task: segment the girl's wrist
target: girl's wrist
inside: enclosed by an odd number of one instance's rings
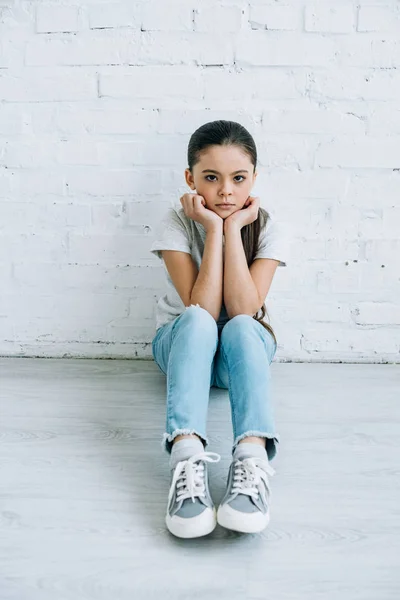
[[[224,226],[223,227],[224,233],[229,230],[236,230],[240,231],[241,229],[241,227],[234,221],[225,220],[224,222]]]

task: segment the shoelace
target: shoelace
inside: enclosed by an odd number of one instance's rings
[[[219,454],[211,452],[201,452],[192,456],[188,459],[180,462],[176,465],[170,489],[169,498],[170,503],[176,484],[177,488],[177,500],[178,502],[191,497],[194,503],[196,497],[201,497],[205,496],[204,465],[201,461],[214,462],[218,462],[222,458]]]
[[[273,476],[275,471],[268,461],[254,457],[250,457],[245,459],[235,461],[234,473],[232,490],[232,494],[245,494],[257,499],[260,492],[264,500],[267,501],[266,494],[270,495],[270,489],[267,474]],[[261,482],[265,482],[265,488],[259,486]]]

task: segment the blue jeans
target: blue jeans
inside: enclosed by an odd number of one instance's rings
[[[163,437],[162,447],[166,452],[171,453],[173,439],[180,434],[197,434],[202,440],[205,448],[208,444],[206,429],[210,387],[214,386],[229,390],[233,431],[232,455],[240,440],[248,436],[266,437],[266,448],[269,460],[275,456],[280,437],[275,432],[274,418],[271,400],[270,365],[276,352],[276,344],[270,332],[249,315],[241,314],[232,318],[220,327],[209,312],[197,305],[191,305],[172,321],[159,328],[152,342],[152,351],[155,362],[166,376],[167,388],[166,432]]]

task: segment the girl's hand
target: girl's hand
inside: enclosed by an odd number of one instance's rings
[[[249,196],[245,203],[243,208],[234,212],[228,217],[224,221],[224,230],[232,224],[236,225],[240,229],[246,225],[250,224],[258,218],[258,214],[260,205],[260,197],[255,197]]]
[[[205,198],[197,194],[185,193],[180,199],[182,206],[187,217],[202,224],[207,231],[213,227],[223,227],[223,219],[216,213],[205,207]]]

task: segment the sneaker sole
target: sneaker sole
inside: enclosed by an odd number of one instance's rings
[[[269,511],[265,514],[259,513],[242,513],[231,508],[227,503],[218,507],[217,518],[218,524],[225,528],[243,533],[258,533],[264,530],[267,526],[270,520],[270,515]]]
[[[201,537],[210,534],[215,529],[217,522],[216,509],[205,509],[201,514],[195,517],[187,518],[183,518],[176,515],[172,517],[167,513],[165,521],[168,529],[171,533],[177,537],[184,538],[192,538]]]

